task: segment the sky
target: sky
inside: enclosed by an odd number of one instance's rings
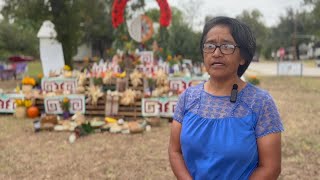
[[[216,16],[219,15],[223,15],[233,17],[235,17],[240,14],[244,10],[249,10],[258,9],[263,15],[263,21],[268,27],[277,25],[279,22],[279,16],[285,15],[287,8],[291,7],[296,10],[300,10],[304,0],[168,0],[169,5],[178,7],[183,10],[185,6],[186,7],[195,7],[196,16],[198,16],[196,25],[203,25],[204,19],[206,15]],[[145,0],[148,7],[157,7],[156,0]],[[191,1],[198,3],[191,6],[187,3]]]

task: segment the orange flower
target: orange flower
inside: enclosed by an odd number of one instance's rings
[[[43,74],[41,73],[40,73],[36,76],[40,79],[42,79],[43,78]]]
[[[253,79],[257,79],[257,76],[255,75],[250,75],[249,78]]]
[[[36,82],[34,78],[28,77],[24,77],[22,80],[22,84],[25,85],[30,85],[35,86]]]
[[[63,103],[68,103],[69,101],[70,100],[66,97],[63,98]]]

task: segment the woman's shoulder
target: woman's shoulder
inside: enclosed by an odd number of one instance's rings
[[[244,88],[243,97],[244,97],[257,100],[258,99],[263,99],[268,98],[266,99],[270,98],[270,93],[266,90],[256,86],[250,83],[247,83],[246,87]]]
[[[194,95],[196,93],[202,92],[201,91],[203,88],[203,83],[198,84],[193,86],[191,86],[185,89],[182,93],[182,95],[188,96],[190,95]]]
[[[200,83],[200,84],[188,87],[188,88],[184,90],[184,91],[180,96],[180,98],[183,98],[187,100],[187,101],[191,101],[196,99],[200,97],[200,94],[203,88],[203,83]]]
[[[241,101],[246,104],[253,109],[255,109],[257,110],[263,106],[264,106],[265,103],[273,99],[272,98],[272,97],[268,91],[259,87],[253,85],[249,83],[248,83],[243,92],[241,96]]]

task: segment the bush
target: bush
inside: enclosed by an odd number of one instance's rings
[[[260,84],[260,80],[255,76],[257,75],[250,75],[246,77],[246,80],[250,83],[254,85],[259,85]]]

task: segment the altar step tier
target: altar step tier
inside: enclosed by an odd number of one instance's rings
[[[93,105],[89,102],[86,102],[85,107],[85,115],[92,116],[104,116],[102,117],[108,116],[120,119],[121,118],[125,120],[134,120],[142,118],[141,98],[140,100],[137,99],[133,105],[123,106],[125,105],[119,105],[118,110],[119,111],[115,114],[110,115],[106,115],[106,110],[105,112],[106,107],[106,103],[105,96],[98,99],[97,105]],[[35,99],[35,104],[39,109],[41,112],[45,112],[44,101],[44,99]]]

